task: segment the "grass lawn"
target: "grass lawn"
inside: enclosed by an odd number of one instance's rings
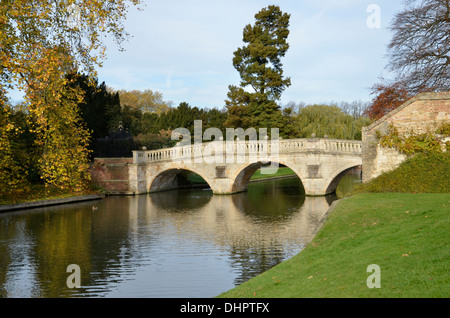
[[[450,252],[449,243],[450,213],[450,194],[364,193],[340,201],[312,242],[299,254],[266,272],[219,296],[230,298],[264,297],[269,298],[302,298],[313,297],[318,298],[371,297],[409,297],[413,298],[428,297],[450,297]],[[372,273],[367,271],[367,267],[372,264],[379,264],[381,288],[367,288],[367,280]]]
[[[279,177],[286,176],[295,175],[295,171],[294,173],[290,168],[286,167],[279,167],[276,173],[272,174],[261,174],[261,169],[258,169],[253,175],[250,179],[251,180],[265,179],[266,178]]]
[[[263,179],[267,178],[278,177],[286,176],[295,175],[295,171],[294,173],[290,168],[286,167],[279,167],[277,172],[273,174],[261,174],[261,172],[259,168],[250,179],[251,180]],[[200,176],[196,174],[193,173],[188,176],[189,181],[195,184],[199,184],[206,183],[206,181]]]

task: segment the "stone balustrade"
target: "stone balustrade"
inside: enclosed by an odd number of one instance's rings
[[[133,163],[144,163],[174,160],[187,159],[194,160],[198,158],[204,158],[213,156],[218,153],[224,156],[239,156],[243,157],[248,156],[257,155],[261,157],[302,152],[344,153],[358,155],[362,154],[362,141],[329,139],[325,138],[311,138],[309,139],[292,139],[273,141],[270,140],[266,141],[215,141],[196,145],[178,146],[155,150],[139,150],[133,151]]]

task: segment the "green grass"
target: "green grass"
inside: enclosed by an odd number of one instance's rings
[[[188,180],[193,184],[204,184],[207,182],[199,175],[194,173],[190,173],[187,177]]]
[[[276,173],[272,174],[261,174],[261,172],[259,168],[250,179],[251,180],[265,179],[267,178],[280,177],[286,176],[295,175],[295,171],[294,173],[290,168],[284,167],[279,167]],[[192,173],[188,175],[188,179],[191,183],[198,184],[202,184],[207,182],[200,176],[194,173]]]
[[[354,195],[339,202],[311,243],[299,254],[241,285],[218,296],[241,298],[253,297],[270,298],[300,298],[389,297],[417,298],[426,297],[434,298],[441,297],[446,298],[450,296],[450,255],[448,230],[450,223],[450,153],[434,153],[418,154],[405,161],[396,170],[385,173],[366,184],[361,185],[348,195]],[[381,272],[381,288],[368,289],[367,280],[372,273],[367,271],[367,267],[372,264],[379,264]]]
[[[423,193],[450,193],[450,152],[431,152],[429,153],[420,153],[406,160],[396,169],[392,171],[384,173],[367,184],[362,184],[353,191],[352,194],[370,192],[378,192]]]
[[[251,180],[255,180],[268,178],[279,177],[295,175],[295,172],[290,169],[291,168],[285,167],[279,167],[277,170],[277,172],[273,174],[262,174],[260,169],[257,170],[250,179]]]
[[[450,255],[448,230],[450,225],[450,194],[420,194],[378,193],[376,194],[362,194],[340,201],[312,242],[296,256],[276,266],[270,270],[219,296],[229,298],[237,298],[258,297],[265,298],[350,297],[450,297],[450,277],[449,268]],[[370,264],[380,265],[381,275],[381,288],[368,289],[366,282],[370,274],[365,271]]]

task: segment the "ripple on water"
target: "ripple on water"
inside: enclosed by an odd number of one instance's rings
[[[133,197],[109,197],[96,203],[98,209],[92,214],[92,203],[84,203],[34,210],[28,213],[0,215],[0,293],[4,297],[213,297],[255,276],[299,252],[330,204],[324,199],[310,199],[286,189],[290,181],[271,182],[270,189],[257,186],[246,193],[233,196],[213,196],[209,191],[177,191]],[[78,264],[81,269],[81,289],[68,289],[66,283],[68,275],[65,268],[70,264]]]

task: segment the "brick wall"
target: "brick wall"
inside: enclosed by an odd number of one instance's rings
[[[433,132],[444,122],[450,122],[450,92],[442,93],[423,93],[416,96],[388,114],[367,127],[363,128],[362,135],[362,142],[363,182],[367,182],[384,172],[394,169],[407,157],[394,149],[387,149],[380,147],[376,136],[377,132],[383,134],[387,133],[391,124],[398,129],[400,134],[407,134],[412,131],[415,133],[423,133],[429,131]]]
[[[109,193],[126,193],[129,189],[129,172],[128,165],[133,162],[133,158],[95,158],[90,170],[92,180],[99,186],[105,189]]]

